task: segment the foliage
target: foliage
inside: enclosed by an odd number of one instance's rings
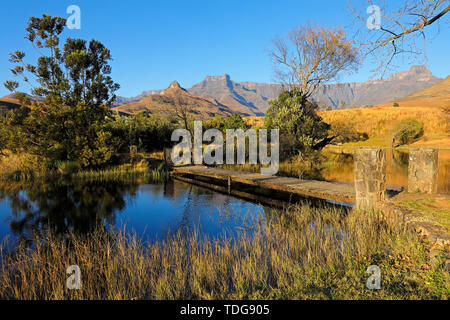
[[[375,3],[371,0],[348,0],[349,11],[354,15],[355,21],[359,21],[359,26],[355,31],[354,39],[356,44],[360,47],[364,58],[371,58],[371,63],[375,65],[375,72],[383,75],[388,71],[391,64],[395,64],[395,58],[408,59],[418,59],[426,62],[426,43],[439,34],[439,23],[445,24],[450,21],[450,6],[448,1],[444,0],[437,1],[433,0],[413,0],[394,2]],[[371,13],[368,19],[366,13]]]
[[[330,127],[327,123],[323,122],[321,117],[316,112],[318,107],[315,103],[311,103],[301,91],[295,87],[290,90],[282,92],[277,98],[269,102],[270,106],[266,114],[265,121],[265,126],[270,129],[280,129],[280,151],[284,157],[295,155],[299,152],[306,153],[322,148],[333,139],[328,137],[328,131]]]
[[[415,140],[423,136],[424,132],[423,127],[423,123],[420,122],[414,119],[409,119],[401,121],[394,129],[393,144],[394,146],[398,146],[411,143]]]
[[[0,156],[7,147],[9,132],[6,128],[7,112],[7,111],[0,107]]]
[[[234,113],[231,116],[227,117],[217,115],[212,119],[208,121],[204,124],[206,129],[213,128],[220,130],[224,132],[228,129],[241,129],[245,130],[248,129],[248,126],[243,119],[241,115]]]
[[[399,107],[399,104],[396,102],[394,102],[393,105],[393,107]]]
[[[140,152],[151,152],[155,150],[161,150],[165,147],[171,146],[171,136],[172,132],[175,128],[175,125],[168,119],[155,115],[151,115],[147,112],[142,112],[134,116],[125,118],[116,117],[115,121],[108,124],[108,128],[113,135],[120,141],[119,150],[121,152],[128,152],[128,146],[133,145],[137,145]]]
[[[20,51],[10,54],[10,61],[16,65],[12,72],[16,76],[21,77],[25,83],[38,85],[31,88],[31,93],[41,98],[43,102],[32,102],[23,96],[20,99],[22,107],[13,111],[8,123],[16,137],[17,146],[42,159],[50,161],[78,161],[82,167],[103,165],[109,161],[114,153],[117,142],[105,128],[105,124],[111,120],[110,104],[115,100],[114,92],[120,87],[110,78],[111,68],[109,64],[111,55],[109,50],[96,40],[91,40],[88,45],[85,40],[68,38],[62,48],[59,37],[65,26],[66,19],[43,14],[42,18],[31,17],[26,29],[26,37],[43,55],[38,58],[35,65],[24,63],[25,53]],[[10,91],[15,91],[20,84],[15,81],[8,81],[4,84]],[[29,81],[30,74],[34,81]]]
[[[285,39],[280,37],[273,40],[273,48],[270,52],[276,68],[275,71],[282,82],[291,86],[295,86],[302,91],[307,98],[316,90],[319,84],[328,82],[334,80],[338,74],[346,70],[355,69],[358,65],[358,51],[351,40],[347,38],[346,32],[342,28],[330,29],[320,26],[307,24],[303,26],[299,26],[290,31]]]

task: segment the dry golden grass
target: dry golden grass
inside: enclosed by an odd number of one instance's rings
[[[236,242],[226,239],[201,239],[195,234],[188,238],[178,235],[161,242],[144,243],[135,236],[98,231],[86,236],[73,235],[63,238],[50,236],[37,239],[35,247],[31,249],[21,246],[9,255],[0,249],[0,299],[421,299],[449,299],[449,274],[444,270],[445,260],[433,266],[428,263],[428,251],[416,234],[397,226],[388,225],[378,214],[371,212],[350,211],[346,215],[338,209],[324,208],[314,208],[304,205],[290,208],[281,214],[272,214],[267,224],[261,224],[252,237],[242,234]],[[382,277],[382,290],[369,290],[365,285],[369,275],[365,272],[370,264],[380,266]],[[81,270],[81,290],[68,290],[66,286],[66,268],[71,265],[78,265]]]
[[[369,140],[363,142],[344,144],[344,147],[363,146],[371,146],[390,147],[391,145],[394,128],[403,120],[410,119],[416,119],[424,124],[424,136],[410,146],[423,147],[436,147],[442,149],[450,149],[450,111],[442,108],[418,107],[413,107],[403,106],[403,102],[399,107],[387,106],[366,107],[360,108],[326,111],[318,112],[325,122],[329,123],[333,127],[349,127],[356,132],[365,133],[369,134]],[[253,127],[264,127],[264,117],[245,117],[244,120]]]
[[[251,126],[253,128],[258,128],[264,127],[264,117],[256,116],[246,116],[248,117],[243,117],[243,119],[247,125]]]
[[[450,109],[450,76],[433,85],[432,86],[416,92],[404,98],[398,100],[397,102],[404,106],[415,107],[437,107],[446,109]]]
[[[389,106],[378,106],[376,107],[370,107],[340,110],[325,111],[318,113],[323,117],[324,121],[334,126],[338,126],[346,124],[351,124],[354,130],[358,132],[366,132],[369,136],[369,140],[363,143],[359,143],[356,145],[368,145],[375,146],[390,147],[394,129],[400,121],[408,119],[415,119],[424,124],[424,136],[412,145],[418,146],[422,143],[426,143],[429,146],[435,146],[439,148],[450,148],[450,113],[442,108],[416,107],[411,107],[401,106],[397,107]]]

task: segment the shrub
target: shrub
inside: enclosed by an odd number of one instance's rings
[[[323,122],[321,117],[317,113],[318,105],[309,101],[301,91],[296,88],[292,88],[291,90],[282,92],[277,98],[269,102],[270,106],[266,114],[265,121],[265,126],[269,129],[280,129],[280,150],[282,158],[287,158],[291,156],[296,155],[300,152],[304,154],[309,153],[314,150],[319,150],[333,139],[328,138],[328,132],[330,127],[327,123]]]
[[[229,117],[219,116],[217,115],[205,124],[205,129],[214,128],[220,130],[224,132],[228,129],[241,129],[245,130],[249,127],[243,119],[241,115],[237,114],[233,114]]]
[[[420,122],[414,119],[408,119],[402,121],[395,127],[393,139],[393,145],[398,146],[412,143],[415,140],[423,136],[424,132],[423,127],[423,123]]]
[[[396,102],[394,102],[393,105],[393,107],[399,107],[399,104]]]
[[[118,118],[113,122],[109,124],[108,129],[119,142],[119,152],[129,152],[128,146],[133,145],[137,145],[139,151],[147,152],[151,152],[155,150],[160,150],[171,145],[171,135],[175,125],[169,120],[155,115],[151,115],[145,111],[129,118]]]

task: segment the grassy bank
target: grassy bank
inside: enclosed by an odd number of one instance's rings
[[[151,161],[142,158],[132,162],[128,159],[122,159],[114,165],[106,166],[103,168],[81,168],[73,162],[68,161],[56,163],[51,167],[47,164],[41,163],[26,154],[16,154],[7,152],[5,156],[0,157],[0,180],[7,181],[27,181],[51,178],[66,177],[77,179],[100,180],[117,180],[140,177],[147,178],[157,181],[169,178],[162,161]]]
[[[351,211],[346,214],[339,208],[313,208],[305,205],[290,208],[281,214],[275,214],[268,217],[268,223],[259,226],[252,238],[243,235],[236,241],[224,239],[202,239],[194,235],[188,238],[179,235],[169,238],[165,242],[144,243],[138,237],[122,232],[115,233],[98,231],[85,236],[69,235],[70,240],[50,236],[38,240],[35,248],[20,247],[10,255],[0,250],[0,299],[7,299],[448,299],[450,295],[449,273],[444,270],[445,261],[441,257],[438,263],[430,264],[427,247],[416,234],[397,226],[388,225],[376,213]],[[79,291],[66,289],[67,267],[75,264],[80,267],[82,287]],[[381,268],[382,290],[370,290],[365,286],[369,275],[366,271],[369,265],[377,265]]]

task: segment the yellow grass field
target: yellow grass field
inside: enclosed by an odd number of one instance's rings
[[[424,135],[419,139],[410,145],[410,147],[432,147],[442,149],[450,149],[450,76],[445,79],[429,87],[414,93],[407,97],[394,101],[399,105],[394,108],[394,102],[372,107],[364,107],[349,109],[344,109],[318,112],[324,121],[328,123],[334,128],[345,128],[345,130],[368,134],[370,138],[366,141],[354,143],[346,143],[338,148],[344,148],[348,147],[350,149],[357,146],[368,146],[391,147],[393,132],[397,124],[403,120],[410,119],[414,119],[424,124]],[[264,124],[264,117],[248,117],[243,120],[253,127],[262,127]]]
[[[371,146],[390,147],[394,129],[399,122],[406,119],[416,119],[424,124],[424,136],[409,146],[416,147],[434,147],[442,149],[450,149],[450,109],[426,106],[422,107],[414,106],[410,107],[406,106],[402,106],[403,102],[398,108],[391,105],[327,111],[318,112],[324,121],[328,123],[333,127],[351,127],[351,130],[362,133],[364,132],[369,135],[369,140],[362,142],[345,144],[340,147]],[[243,119],[253,127],[262,127],[264,124],[264,117],[247,117]],[[418,102],[411,101],[410,104]]]
[[[358,145],[365,145],[386,147],[390,148],[394,129],[400,121],[408,119],[414,119],[424,124],[424,136],[410,146],[418,146],[437,147],[442,149],[446,149],[450,148],[450,114],[449,109],[425,106],[423,107],[411,107],[403,106],[395,107],[391,106],[381,106],[341,110],[325,111],[320,113],[324,121],[334,126],[347,125],[351,125],[353,130],[360,132],[366,132],[369,136],[369,140],[363,142],[359,142]]]

